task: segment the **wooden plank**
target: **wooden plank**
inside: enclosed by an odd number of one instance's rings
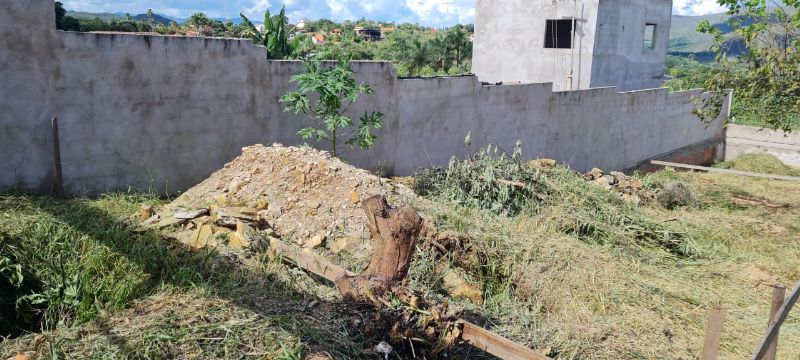
[[[773,296],[769,318],[768,324],[768,328],[773,324],[777,316],[778,311],[785,301],[785,292],[786,288],[782,285],[775,285],[773,292]],[[777,348],[778,338],[777,336],[770,344],[769,348],[764,356],[763,360],[776,360],[776,354]]]
[[[715,306],[711,310],[701,359],[704,360],[716,360],[718,357],[724,323],[726,315],[726,309],[720,306]]]
[[[787,318],[789,313],[800,297],[800,282],[798,282],[795,287],[792,293],[786,301],[780,308],[777,313],[775,320],[770,326],[767,332],[758,347],[752,358],[754,360],[762,360],[767,352],[773,340],[777,339],[778,333],[780,328]]]
[[[740,176],[762,178],[777,180],[796,181],[800,181],[800,177],[789,176],[759,173],[749,172],[736,170],[715,168],[700,166],[677,163],[654,160],[652,160],[651,164],[655,165],[686,169],[733,175]]]
[[[462,320],[458,322],[463,325],[461,339],[473,346],[505,360],[521,360],[525,359],[544,360],[553,360],[549,358],[499,335],[468,322]],[[275,250],[276,254],[297,266],[333,282],[345,275],[354,276],[355,274],[315,254],[310,250],[291,245],[285,244],[278,239],[272,238],[270,242],[270,248]]]
[[[272,238],[269,245],[281,256],[293,262],[297,266],[333,282],[346,275],[351,276],[355,276],[355,274],[346,270],[315,254],[311,250],[285,244],[278,239]]]
[[[553,360],[550,358],[526,347],[511,341],[495,333],[468,322],[463,322],[461,338],[468,343],[477,348],[505,360],[521,360],[525,359],[542,360]]]

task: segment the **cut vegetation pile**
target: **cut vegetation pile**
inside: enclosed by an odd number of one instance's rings
[[[525,162],[489,149],[439,169],[424,170],[413,179],[416,195],[403,186],[346,165],[323,152],[304,148],[255,146],[170,204],[146,197],[125,195],[62,201],[17,194],[0,196],[0,289],[13,289],[12,303],[29,295],[44,302],[22,300],[21,318],[9,303],[0,304],[15,336],[44,324],[45,331],[0,343],[0,360],[21,353],[36,358],[167,358],[185,355],[190,358],[383,358],[380,343],[389,335],[363,331],[358,325],[375,316],[374,308],[342,304],[335,288],[297,268],[280,263],[264,253],[265,239],[301,246],[357,273],[366,267],[372,251],[361,201],[373,195],[386,195],[392,204],[411,204],[426,221],[408,275],[410,288],[439,303],[447,303],[458,316],[557,359],[687,359],[700,357],[709,308],[720,303],[728,309],[721,350],[723,359],[748,358],[765,330],[773,283],[792,284],[800,278],[800,184],[717,174],[681,173],[668,169],[650,175],[580,174],[546,160]],[[697,197],[695,205],[666,209],[653,200],[666,184],[681,183]],[[800,318],[795,311],[782,328],[778,358],[798,358],[800,352],[793,341],[800,337]],[[442,353],[454,358],[484,358],[488,355],[469,346]],[[239,233],[247,233],[246,251],[230,251]],[[211,233],[215,241],[196,241],[201,233]],[[130,222],[131,218],[149,218],[143,227]],[[237,261],[216,262],[223,253]]]
[[[464,160],[453,159],[447,168],[426,170],[417,176],[415,188],[422,195],[455,203],[462,207],[488,210],[494,213],[510,216],[524,215],[537,216],[551,220],[558,229],[566,234],[573,234],[584,241],[627,246],[658,246],[683,257],[693,254],[689,240],[684,231],[672,228],[650,218],[636,208],[641,201],[638,193],[644,194],[642,182],[619,173],[604,176],[601,170],[596,169],[586,175],[586,179],[565,167],[555,166],[542,166],[542,162],[524,162],[489,147]]]

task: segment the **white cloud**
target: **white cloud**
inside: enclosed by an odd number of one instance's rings
[[[726,8],[718,4],[716,0],[675,0],[673,6],[673,12],[678,15],[704,15],[725,12]]]
[[[271,4],[269,0],[253,0],[251,6],[243,10],[242,12],[251,19],[255,19],[258,18],[263,17],[264,11],[269,8]]]

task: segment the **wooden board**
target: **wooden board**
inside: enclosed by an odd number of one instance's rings
[[[800,181],[800,177],[759,173],[749,172],[736,170],[715,168],[700,166],[677,163],[654,160],[652,160],[651,164],[655,165],[694,170],[726,174],[749,177],[753,177],[777,180],[796,181]]]
[[[710,313],[704,344],[703,352],[701,358],[703,360],[717,360],[721,343],[721,339],[726,313],[725,308],[719,306],[715,306]]]
[[[760,360],[764,358],[774,339],[776,339],[780,328],[788,316],[789,313],[800,297],[800,282],[798,282],[792,293],[777,313],[776,317],[758,347],[752,358],[754,360]]]
[[[504,338],[497,334],[468,322],[463,323],[461,338],[471,345],[486,352],[496,356],[499,358],[509,360],[525,359],[540,360],[552,360],[552,359],[528,348]]]
[[[355,276],[355,274],[346,270],[315,254],[311,250],[285,244],[278,239],[272,238],[270,241],[270,247],[286,260],[293,262],[297,266],[333,282],[344,276]]]

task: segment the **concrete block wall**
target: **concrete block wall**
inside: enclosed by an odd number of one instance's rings
[[[284,112],[278,98],[295,87],[288,79],[303,68],[298,61],[267,61],[264,49],[243,40],[108,34],[67,33],[55,30],[51,0],[3,0],[0,9],[0,119],[0,191],[16,188],[49,191],[53,183],[51,116],[58,116],[65,186],[70,193],[91,194],[131,187],[163,193],[177,193],[199,182],[240,153],[241,146],[278,142],[290,145],[302,143],[295,132],[310,123],[308,117]],[[691,113],[687,100],[698,92],[671,93],[659,89],[619,94],[613,87],[572,92],[553,92],[552,84],[486,86],[473,76],[424,79],[398,79],[390,62],[355,62],[353,66],[359,80],[374,86],[376,93],[362,98],[349,112],[354,116],[376,109],[386,114],[375,149],[345,153],[344,159],[357,166],[404,176],[423,166],[446,164],[451,156],[461,156],[491,143],[511,152],[517,139],[523,142],[526,157],[546,156],[568,163],[577,170],[630,168],[645,160],[702,143],[716,144],[722,141],[723,129],[719,122],[706,129]],[[465,148],[463,139],[471,131],[473,140],[471,149]]]

